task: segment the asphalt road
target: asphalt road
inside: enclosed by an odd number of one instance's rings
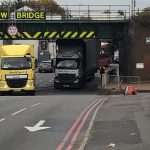
[[[67,89],[55,90],[53,86],[53,73],[36,74],[36,96],[31,96],[21,95],[19,94],[7,96],[0,96],[0,149],[5,150],[150,150],[149,140],[150,142],[150,94],[146,93],[134,95],[112,95],[104,96],[96,94],[99,84],[99,75],[97,74],[94,80],[89,82],[80,90]],[[110,144],[115,147],[109,147]]]
[[[16,94],[7,96],[1,96],[0,99],[0,149],[5,150],[52,150],[71,149],[77,147],[85,132],[93,114],[96,110],[98,106],[102,105],[104,98],[98,97],[95,93],[97,88],[99,84],[99,78],[97,77],[92,81],[87,83],[83,89],[79,90],[71,90],[67,89],[61,90],[55,90],[53,86],[53,74],[49,73],[36,74],[36,96],[27,96],[23,94]]]
[[[83,88],[79,89],[67,89],[69,88],[63,89],[55,89],[54,86],[54,74],[52,73],[37,73],[36,76],[36,95],[70,95],[74,94],[81,95],[89,95],[93,94],[97,92],[97,89],[100,83],[100,80],[99,73],[97,73],[94,80],[90,81],[89,81],[85,84]]]

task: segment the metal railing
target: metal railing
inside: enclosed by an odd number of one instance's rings
[[[52,8],[49,6],[44,7],[44,8],[39,6],[39,9],[38,7],[32,8],[30,6],[30,9],[22,10],[20,11],[44,11],[46,15],[46,20],[122,20],[129,19],[131,15],[130,5],[61,5],[60,7],[61,9],[56,10],[53,8]],[[10,20],[16,20],[14,12],[19,10],[14,10],[10,12]],[[0,11],[4,9],[2,8],[0,8]],[[10,8],[9,10],[11,10]],[[32,9],[34,10],[31,10]]]
[[[67,14],[65,19],[85,20],[120,20],[129,19],[130,17],[130,6],[128,5],[68,5],[64,6],[61,6],[66,10]]]
[[[120,89],[124,90],[126,87],[127,86],[132,86],[130,85],[137,87],[139,90],[141,87],[141,83],[140,76],[126,76],[110,75],[103,75],[103,87],[107,88],[108,89]]]

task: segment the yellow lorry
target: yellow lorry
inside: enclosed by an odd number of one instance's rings
[[[23,91],[31,95],[35,95],[35,64],[34,49],[33,45],[1,45],[0,48],[0,94],[2,95],[6,92],[21,92]]]

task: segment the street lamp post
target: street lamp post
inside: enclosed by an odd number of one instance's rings
[[[132,13],[131,14],[132,16],[135,15],[135,12],[136,0],[132,0],[131,6],[132,10],[131,9]]]
[[[133,16],[133,0],[131,2],[131,16]]]

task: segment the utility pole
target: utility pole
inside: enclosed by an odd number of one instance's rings
[[[131,0],[131,16],[133,16],[133,1],[135,0]]]
[[[132,13],[131,14],[132,16],[135,15],[135,12],[136,0],[132,0],[132,5],[131,3],[132,11],[131,9]]]
[[[135,16],[135,10],[136,4],[136,0],[132,0],[135,2],[133,2],[134,14]]]

